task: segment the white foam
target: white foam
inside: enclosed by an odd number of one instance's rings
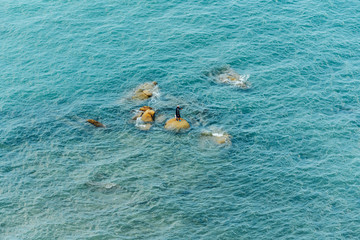
[[[221,137],[225,135],[222,133],[212,133],[212,135],[216,137]]]
[[[136,119],[135,126],[141,128],[147,126],[145,124],[141,119],[141,117],[139,117]]]
[[[150,98],[150,102],[152,102],[152,103],[156,101],[160,98],[161,94],[160,89],[158,86],[159,85],[157,85],[153,87],[152,92],[152,97]]]

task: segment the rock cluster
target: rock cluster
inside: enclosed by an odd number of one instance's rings
[[[136,115],[132,118],[136,121],[135,125],[138,129],[145,130],[149,130],[152,126],[152,124],[155,120],[155,111],[152,107],[148,106],[143,106],[138,110]],[[232,68],[227,68],[219,73],[218,71],[216,78],[218,82],[229,83],[240,87],[245,89],[249,87],[250,83],[247,82],[247,78],[238,74]],[[148,82],[139,86],[135,91],[132,99],[140,100],[144,100],[149,98],[153,96],[154,91],[158,91],[157,86],[157,82]],[[206,137],[218,144],[231,144],[231,135],[218,129],[211,131],[207,131],[202,133],[201,135]],[[189,129],[190,125],[185,119],[181,118],[178,121],[176,118],[172,118],[165,122],[164,128],[168,130],[179,131],[185,129]],[[97,127],[106,127],[101,123],[92,119],[88,119],[87,122]],[[158,124],[160,119],[162,119],[160,122],[166,121],[163,115],[157,119]],[[212,77],[216,77],[213,74]]]

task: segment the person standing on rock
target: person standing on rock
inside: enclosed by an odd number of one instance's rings
[[[180,112],[181,109],[182,111],[182,108],[180,108],[179,104],[176,109],[176,116],[175,114],[176,121],[181,121]]]

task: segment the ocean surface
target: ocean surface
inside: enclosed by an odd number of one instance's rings
[[[258,0],[191,1],[169,0],[61,0],[0,0],[0,240],[21,239],[247,239],[360,239],[360,85],[360,1]],[[149,131],[141,131],[132,119],[135,111],[146,104],[156,110],[157,119]],[[192,125],[189,131],[173,132],[164,130],[165,121],[173,117],[177,104],[183,108],[181,115]],[[215,80],[223,69],[231,69],[252,84],[247,90]],[[130,97],[138,85],[157,80],[159,92],[149,100],[137,101]],[[219,145],[203,132],[231,135],[231,142]],[[85,121],[92,118],[105,124],[107,128],[97,128]]]

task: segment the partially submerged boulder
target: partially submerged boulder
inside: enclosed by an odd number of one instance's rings
[[[152,107],[146,106],[144,106],[140,108],[138,112],[137,110],[135,114],[132,118],[134,120],[136,120],[140,118],[143,122],[153,122],[155,119],[155,112]]]
[[[147,110],[152,110],[152,108],[148,106],[144,106],[142,107],[138,110],[143,111],[145,112]]]
[[[133,97],[132,98],[132,99],[141,100],[145,100],[151,97],[152,95],[152,93],[146,90],[142,91],[143,90],[139,91],[136,91]]]
[[[149,110],[147,110],[142,114],[141,119],[144,122],[153,122],[154,120],[155,111],[153,110],[147,109]]]
[[[248,80],[249,76],[247,75],[241,75],[231,68],[227,68],[227,69],[218,75],[217,80],[222,83],[225,83],[233,85],[239,87],[243,89],[247,89],[250,88],[251,85],[249,81]]]
[[[231,137],[230,135],[225,133],[226,134],[218,135],[213,134],[213,139],[216,143],[220,144],[231,143]]]
[[[136,120],[135,126],[139,129],[142,130],[149,130],[152,126],[153,125],[149,123],[152,122],[154,122],[155,118],[155,112],[151,107],[147,106],[143,106],[137,111],[135,116],[131,119]]]
[[[173,119],[168,120],[165,125],[165,129],[172,130],[176,130],[178,131],[182,129],[186,129],[190,128],[190,124],[185,120],[186,119],[180,118],[180,121],[177,121],[176,118],[171,118]]]
[[[141,100],[145,100],[153,96],[154,93],[157,85],[157,82],[153,81],[155,82],[148,82],[141,85],[137,87],[133,96],[132,99]]]
[[[106,126],[101,123],[97,121],[92,119],[89,119],[86,121],[93,125],[97,127],[104,127]]]
[[[249,75],[242,75],[238,73],[233,69],[229,66],[225,66],[223,67],[217,68],[206,74],[211,78],[215,80],[215,81],[219,83],[223,83],[231,85],[242,88],[243,89],[247,89],[251,87],[251,83],[248,81]]]

